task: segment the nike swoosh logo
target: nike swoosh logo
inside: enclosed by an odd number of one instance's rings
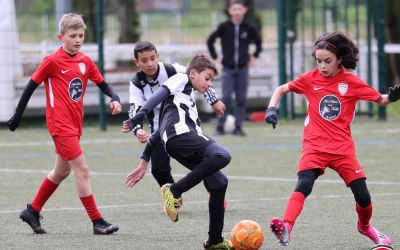
[[[319,90],[325,88],[323,87],[314,87],[314,90]]]
[[[363,171],[364,170],[355,170],[356,175],[357,174]]]
[[[61,70],[61,72],[62,74],[66,73],[70,71],[70,69],[66,70]]]

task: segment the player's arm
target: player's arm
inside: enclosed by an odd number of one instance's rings
[[[122,110],[122,108],[120,102],[120,98],[115,92],[111,85],[104,81],[99,84],[97,84],[97,85],[105,95],[109,96],[111,98],[110,107],[112,110],[112,115],[119,114]]]
[[[267,109],[266,110],[266,114],[265,119],[266,123],[271,124],[274,129],[275,129],[275,127],[278,122],[278,115],[276,107],[278,104],[281,98],[289,92],[288,84],[287,83],[285,84],[280,86],[276,88],[272,96]]]
[[[38,84],[31,79],[30,80],[26,86],[19,101],[14,114],[13,115],[9,120],[7,124],[10,130],[11,131],[15,131],[16,129],[19,125],[23,114],[29,100],[33,93],[36,89],[38,85]]]
[[[377,103],[380,105],[386,105],[391,103],[394,102],[398,101],[400,98],[400,84],[394,86],[389,88],[389,90],[388,94],[385,94],[381,95],[381,96]]]
[[[141,109],[136,113],[134,117],[130,119],[123,122],[122,132],[126,133],[130,131],[134,128],[140,123],[141,123],[148,113],[152,111],[155,107],[167,98],[171,92],[170,91],[166,86],[162,85],[152,94],[152,95],[145,103]]]
[[[214,88],[213,87],[209,87],[204,93],[204,97],[209,105],[211,105],[215,113],[219,116],[223,116],[226,109],[225,104],[219,100]]]
[[[159,129],[152,134],[152,135],[148,141],[144,150],[142,154],[140,162],[136,169],[132,170],[132,172],[127,175],[125,179],[125,183],[128,187],[132,187],[138,183],[144,176],[147,171],[148,167],[148,163],[150,160],[155,143],[160,143],[160,138]]]

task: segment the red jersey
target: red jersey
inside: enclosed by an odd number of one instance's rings
[[[67,53],[60,47],[56,52],[45,57],[32,76],[32,80],[40,85],[44,81],[46,92],[46,123],[51,136],[57,135],[66,136],[82,135],[83,115],[83,99],[88,80],[90,80],[98,84],[104,81],[104,80],[97,67],[91,59],[91,58],[84,54],[79,52],[72,56]]]
[[[318,69],[312,70],[298,77],[294,80],[288,83],[289,90],[299,94],[304,94],[308,101],[308,105],[304,125],[305,125],[303,139],[303,152],[311,149],[324,152],[336,154],[355,154],[354,143],[351,134],[350,126],[355,114],[355,108],[358,100],[372,101],[376,102],[380,99],[381,94],[354,74],[345,70],[344,68],[340,68],[338,73],[332,77],[323,76]]]

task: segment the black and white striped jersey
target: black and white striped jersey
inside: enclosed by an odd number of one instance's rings
[[[160,62],[158,64],[158,70],[156,74],[156,78],[154,80],[150,81],[147,80],[145,74],[141,71],[137,72],[134,78],[130,82],[129,87],[130,97],[129,101],[130,103],[129,118],[133,118],[133,117],[150,97],[159,87],[161,83],[162,84],[170,77],[178,73],[186,73],[186,67],[177,63],[173,64],[169,64]],[[161,104],[158,104],[147,116],[150,122],[151,132],[153,132],[159,128],[159,116],[160,112]],[[208,104],[212,105],[218,101],[218,98],[213,88],[209,88],[204,94],[204,96]],[[140,124],[132,131],[136,132],[137,129],[143,127],[143,124]]]
[[[187,75],[182,73],[177,73],[161,85],[165,87],[170,91],[170,95],[166,98],[162,104],[161,116],[160,133],[162,140],[166,143],[168,139],[172,138],[172,137],[192,131],[202,134],[201,121],[198,116],[198,112],[194,96],[194,90],[191,82]]]

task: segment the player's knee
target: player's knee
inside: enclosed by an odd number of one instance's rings
[[[71,171],[71,169],[67,169],[59,173],[59,177],[63,180],[68,177]]]
[[[219,171],[215,173],[206,178],[205,181],[207,190],[226,190],[228,185],[228,178],[220,171]]]
[[[371,201],[371,197],[369,192],[368,190],[364,190],[364,191],[359,192],[355,194],[355,199],[356,201],[359,206],[364,208],[370,205]]]
[[[216,157],[217,157],[219,162],[222,167],[224,167],[228,165],[230,163],[231,159],[231,155],[226,151],[222,154],[217,154]]]
[[[301,178],[300,175],[295,189],[295,192],[299,192],[303,193],[306,198],[309,194],[311,194],[313,187],[315,179],[314,181],[314,179],[302,176]]]
[[[214,144],[209,145],[206,150],[205,152],[205,156],[209,158],[213,158],[213,162],[219,166],[221,168],[225,167],[226,166],[230,163],[231,160],[231,156],[228,151],[217,144],[216,143],[212,143]]]
[[[365,178],[358,178],[360,179],[353,180],[349,185],[353,193],[355,200],[360,207],[366,207],[370,205],[371,201],[371,197],[366,184]]]
[[[77,178],[81,179],[85,179],[85,180],[89,179],[90,172],[89,171],[89,167],[86,165],[81,165],[79,166],[74,168],[74,173],[76,177]]]

